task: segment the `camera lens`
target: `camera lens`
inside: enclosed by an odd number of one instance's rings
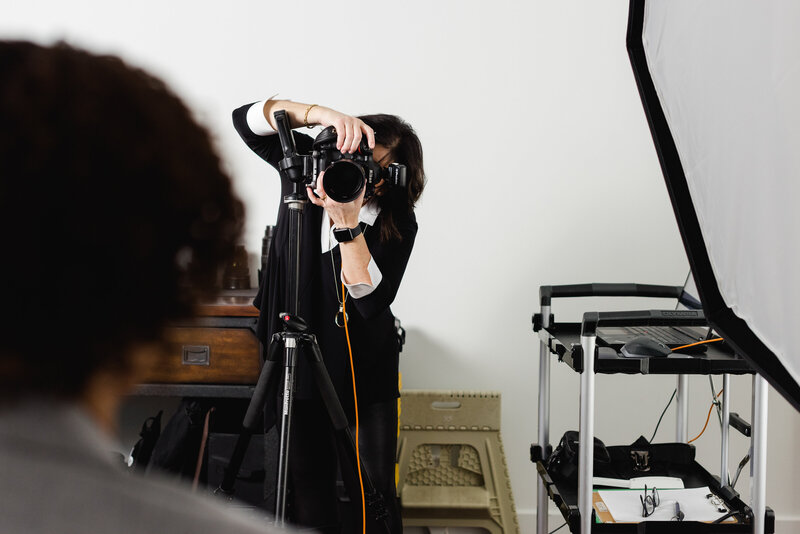
[[[324,188],[327,195],[335,201],[342,203],[350,202],[356,199],[364,186],[365,182],[364,172],[359,165],[348,160],[340,160],[335,162],[325,170],[324,181]]]

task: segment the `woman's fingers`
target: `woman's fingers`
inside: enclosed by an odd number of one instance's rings
[[[316,192],[320,197],[324,198],[327,196],[324,187],[324,179],[325,171],[321,171],[317,178]]]
[[[357,151],[363,137],[366,136],[370,148],[375,148],[375,143],[374,130],[359,118],[344,114],[329,108],[321,107],[318,111],[319,115],[319,124],[326,126],[334,126],[337,133],[337,141],[336,146],[338,150],[344,153],[352,153]]]
[[[317,179],[316,185],[316,189],[311,190],[311,187],[306,187],[308,196],[312,203],[320,207],[324,207],[324,203],[327,198],[327,195],[324,189],[323,181],[324,175],[324,171],[321,171]]]
[[[363,126],[363,130],[367,137],[369,147],[374,150],[375,146],[375,138],[373,129],[362,121]]]
[[[337,136],[337,141],[336,146],[338,151],[343,151],[344,142],[346,137],[346,130],[345,123],[344,119],[340,118],[332,124],[336,130]]]
[[[374,130],[358,118],[346,116],[339,119],[333,124],[337,132],[337,149],[344,153],[355,153],[359,148],[362,139],[365,135],[371,149],[375,147]]]
[[[358,128],[354,121],[348,121],[347,126],[347,137],[344,144],[344,149],[341,151],[352,153],[356,151],[361,137],[361,132]]]
[[[337,148],[340,152],[345,153],[349,152],[349,144],[352,133],[348,138],[348,132],[352,132],[352,125],[348,126],[348,121],[349,117],[344,117],[335,125],[337,133]]]
[[[317,206],[324,207],[324,202],[323,197],[318,197],[315,193],[315,191],[311,189],[308,185],[306,188],[308,197],[312,204]]]
[[[369,148],[374,148],[375,144],[374,132],[371,127],[359,119],[355,119],[355,125],[357,137],[353,146],[353,151],[357,151],[359,147],[361,141],[364,136],[366,136]]]

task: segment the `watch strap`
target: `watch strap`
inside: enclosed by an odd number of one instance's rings
[[[358,235],[362,234],[362,228],[360,224],[353,228],[336,228],[332,231],[335,238],[339,243],[348,242],[354,240]]]

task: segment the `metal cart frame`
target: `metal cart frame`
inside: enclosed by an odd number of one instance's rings
[[[598,371],[596,333],[598,325],[609,326],[628,326],[653,325],[652,317],[644,312],[589,312],[584,314],[580,329],[580,343],[566,348],[551,331],[555,325],[551,311],[551,299],[561,297],[618,296],[658,297],[679,299],[683,288],[679,286],[663,286],[632,284],[581,284],[540,287],[541,312],[534,316],[534,330],[538,332],[540,339],[538,422],[538,443],[531,455],[545,461],[551,451],[549,431],[550,423],[550,354],[558,354],[560,360],[567,359],[571,367],[580,373],[580,399],[579,430],[581,443],[592,443],[594,439],[594,419],[595,375]],[[671,363],[668,358],[657,360],[628,360],[623,363],[628,367],[640,365],[643,373],[677,374],[677,405],[676,442],[686,442],[688,431],[688,374],[722,374],[724,391],[722,402],[723,420],[728,422],[730,414],[730,374],[753,374],[751,457],[751,487],[752,533],[765,534],[765,518],[769,515],[765,500],[766,488],[766,449],[768,388],[765,379],[755,373],[745,360],[733,355],[727,361],[711,362],[701,359],[682,366],[681,372],[670,371]],[[593,521],[592,498],[593,447],[579,447],[578,501],[581,533],[591,533]],[[540,476],[538,481],[537,534],[548,534],[549,497],[544,478]],[[722,487],[728,484],[728,468],[729,423],[723,426],[720,450],[720,479]],[[668,324],[689,326],[707,325],[701,311],[674,313]],[[600,372],[632,372],[628,370],[604,369]]]

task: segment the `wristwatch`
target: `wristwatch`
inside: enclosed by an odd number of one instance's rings
[[[353,228],[336,228],[333,230],[333,234],[336,240],[341,243],[348,242],[353,240],[362,233],[362,229],[360,224]]]

